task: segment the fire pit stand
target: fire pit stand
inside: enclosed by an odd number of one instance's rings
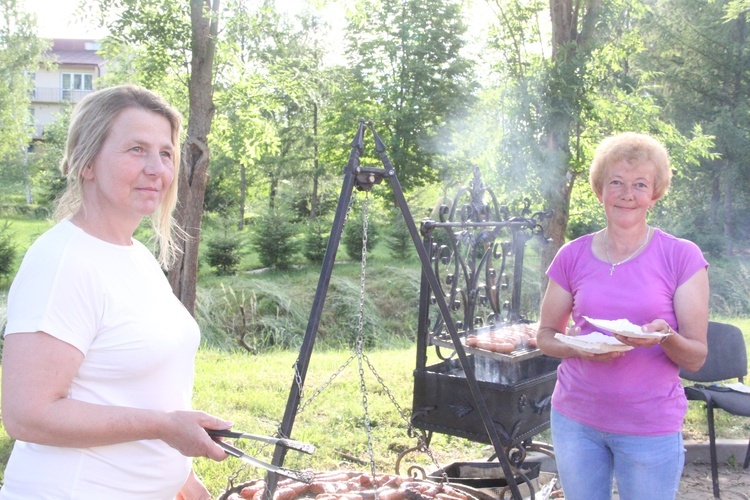
[[[420,233],[414,223],[394,168],[387,155],[385,146],[371,124],[361,120],[344,173],[344,180],[307,327],[295,368],[295,372],[284,416],[278,430],[280,437],[289,437],[300,405],[301,395],[336,256],[354,189],[368,191],[376,184],[388,180],[420,259],[422,267],[417,368],[415,372],[415,409],[412,421],[416,428],[449,433],[492,444],[514,499],[521,499],[513,468],[506,453],[506,446],[518,444],[519,440],[532,435],[543,426],[543,422],[525,424],[519,429],[510,429],[496,419],[497,406],[506,407],[505,401],[498,403],[494,397],[495,383],[488,387],[477,379],[477,354],[470,354],[464,344],[467,334],[484,324],[497,324],[523,321],[520,311],[520,286],[524,244],[531,236],[541,234],[539,220],[545,215],[525,213],[522,217],[510,217],[507,209],[500,207],[491,192],[482,185],[477,170],[470,190],[471,202],[444,212],[446,216],[441,222],[423,221]],[[450,428],[441,427],[442,415],[430,410],[431,402],[421,400],[422,394],[435,396],[447,402],[451,399],[433,389],[460,392],[466,405],[459,413],[471,416],[465,427],[449,424]],[[383,168],[362,167],[359,160],[364,152],[364,134],[367,129],[371,130]],[[427,344],[439,346],[441,342],[454,352],[439,366],[425,367]],[[515,256],[511,304],[500,303],[498,291],[508,289],[504,263],[509,255]],[[433,235],[436,228],[446,228],[452,236],[446,247],[436,245]],[[524,394],[533,412],[544,411],[544,399],[529,392]],[[272,498],[277,482],[277,475],[269,472],[265,498]],[[275,446],[272,464],[282,466],[286,448]],[[455,391],[448,386],[430,384],[430,378],[445,379],[458,384]],[[453,264],[453,277],[439,275],[441,269],[438,263]],[[498,235],[508,229],[512,236],[508,243],[495,244]],[[437,308],[434,326],[430,328],[430,305]],[[477,314],[489,304],[492,313],[483,319]],[[481,201],[484,195],[492,196],[492,208]],[[495,259],[499,259],[504,265],[488,267]],[[528,355],[536,365],[537,354],[529,351]],[[478,276],[479,269],[486,269],[485,279]],[[451,222],[458,209],[461,220]],[[458,311],[463,311],[463,319],[453,318]],[[470,285],[459,289],[462,278]],[[458,259],[458,250],[470,252]],[[545,369],[554,370],[545,360]]]
[[[501,353],[467,346],[469,335],[498,335],[502,332],[530,334],[535,340],[536,328],[522,313],[524,258],[527,241],[536,237],[545,242],[540,221],[551,214],[543,212],[530,213],[528,200],[524,201],[518,216],[512,216],[508,207],[499,205],[493,192],[484,185],[476,169],[470,186],[461,189],[449,205],[441,205],[436,220],[422,220],[423,247],[428,257],[432,272],[423,272],[420,294],[417,351],[411,424],[423,433],[422,441],[429,445],[433,431],[493,445],[500,464],[508,463],[518,471],[529,449],[536,449],[552,455],[551,447],[533,444],[532,438],[549,427],[550,404],[559,360],[545,356],[533,345],[520,345],[511,352]],[[433,346],[440,363],[427,366],[427,352]],[[441,302],[448,306],[448,319]],[[401,458],[417,448],[403,452]]]

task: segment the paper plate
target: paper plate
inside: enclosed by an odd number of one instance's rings
[[[641,327],[632,323],[628,319],[608,320],[595,319],[584,316],[584,319],[593,325],[599,328],[628,337],[637,338],[661,338],[668,335],[658,332],[646,333],[641,331]]]
[[[583,351],[597,354],[622,351],[628,351],[634,347],[623,344],[615,338],[604,334],[600,332],[594,332],[586,335],[572,336],[559,333],[555,334],[555,338],[566,344]]]

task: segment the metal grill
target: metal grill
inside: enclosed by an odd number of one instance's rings
[[[528,200],[521,203],[519,215],[512,215],[509,207],[499,205],[495,196],[482,182],[477,169],[469,186],[460,190],[451,204],[442,206],[437,212],[437,220],[422,220],[421,232],[432,270],[439,283],[438,288],[423,280],[421,288],[416,362],[411,425],[426,432],[428,443],[433,432],[461,437],[477,442],[493,444],[498,458],[509,461],[514,468],[520,466],[530,439],[549,428],[550,405],[559,360],[542,355],[534,342],[520,342],[512,351],[496,352],[471,346],[467,340],[473,336],[492,335],[502,337],[503,333],[522,333],[535,341],[536,327],[524,313],[524,308],[538,307],[538,303],[524,298],[524,260],[527,243],[535,237],[545,243],[540,223],[549,213],[531,213]],[[434,349],[439,361],[435,364],[427,365],[428,349]],[[434,306],[442,301],[449,306],[451,318],[444,317],[442,310]],[[493,440],[493,434],[499,437],[499,444]]]

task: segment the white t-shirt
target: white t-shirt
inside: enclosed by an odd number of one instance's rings
[[[9,291],[5,335],[42,331],[70,344],[86,355],[71,385],[69,398],[98,404],[170,411],[191,408],[195,356],[199,343],[199,330],[195,321],[174,295],[157,261],[142,244],[136,241],[130,246],[117,246],[92,237],[66,219],[41,236],[29,249]],[[5,483],[0,493],[2,499],[52,499],[163,500],[172,499],[187,478],[191,467],[190,460],[160,440],[144,440],[114,445],[88,448],[53,447],[16,441],[5,474]]]

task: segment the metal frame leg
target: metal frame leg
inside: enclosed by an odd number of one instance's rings
[[[707,410],[707,414],[709,437],[711,468],[712,482],[714,498],[720,499],[720,494],[718,472],[718,466],[716,444],[714,421],[714,411],[712,403],[709,401],[706,406]]]

